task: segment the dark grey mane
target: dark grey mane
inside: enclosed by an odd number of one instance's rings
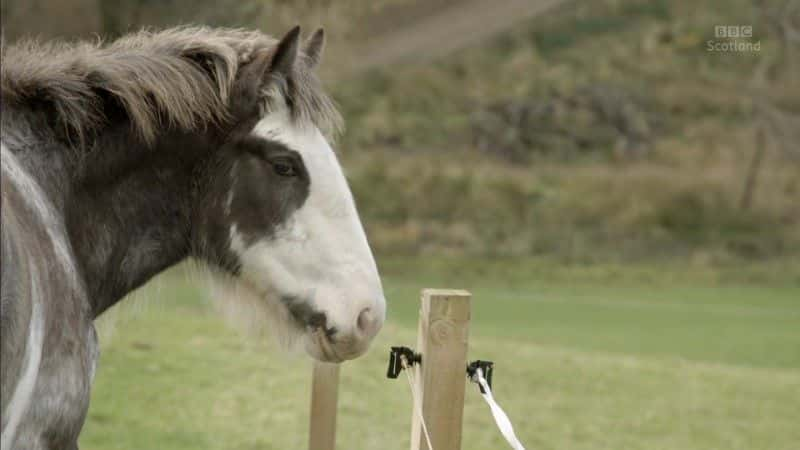
[[[135,131],[149,143],[161,128],[172,127],[187,131],[205,128],[226,119],[228,95],[239,68],[261,52],[273,52],[278,41],[259,32],[235,29],[219,29],[203,27],[179,27],[156,32],[142,31],[125,36],[113,42],[42,43],[30,40],[2,47],[1,89],[4,103],[24,107],[43,105],[52,109],[57,126],[80,143],[107,124],[106,103],[110,97],[123,109]],[[337,132],[342,121],[332,102],[322,90],[318,80],[311,70],[309,57],[301,55],[291,77],[273,84],[279,89],[264,93],[264,107],[267,112],[279,101],[286,101],[297,120],[312,122],[326,132]]]

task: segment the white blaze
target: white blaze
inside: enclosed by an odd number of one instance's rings
[[[303,205],[282,223],[273,236],[258,241],[247,246],[234,225],[231,229],[231,248],[240,258],[242,265],[241,275],[247,285],[266,301],[277,302],[279,295],[291,295],[310,300],[312,307],[326,315],[328,327],[335,327],[346,340],[334,350],[337,356],[347,359],[363,352],[374,333],[360,339],[353,336],[360,312],[369,309],[380,326],[385,316],[385,304],[379,275],[350,191],[336,155],[319,130],[311,124],[298,124],[291,120],[285,109],[268,115],[257,124],[253,134],[280,142],[301,155],[310,179],[309,194]],[[310,341],[313,337],[306,335],[306,347],[313,356],[320,356],[318,345]]]

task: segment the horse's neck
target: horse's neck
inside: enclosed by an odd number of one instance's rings
[[[198,165],[202,163],[200,143],[187,136],[164,141],[153,149],[131,148],[130,141],[111,136],[99,140],[91,154],[91,160],[83,163],[82,175],[75,184],[68,216],[69,231],[76,255],[82,267],[94,313],[98,315],[155,275],[188,256],[190,247],[190,213],[193,205],[194,189],[193,179]]]

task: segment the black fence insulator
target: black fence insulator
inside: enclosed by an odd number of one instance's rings
[[[483,386],[478,382],[477,373],[477,369],[480,368],[486,381],[490,388],[492,387],[493,367],[494,363],[491,361],[476,360],[468,364],[466,372],[471,381],[478,383],[482,395],[486,393]]]
[[[389,354],[389,364],[387,372],[387,377],[393,379],[397,378],[399,374],[403,369],[402,362],[402,358],[404,355],[408,365],[412,365],[421,363],[421,355],[415,352],[410,348],[402,346],[392,347]]]

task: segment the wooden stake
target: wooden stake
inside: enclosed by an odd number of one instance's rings
[[[414,366],[418,391],[422,393],[422,413],[427,425],[434,450],[461,450],[463,407],[465,391],[468,332],[470,316],[470,293],[462,290],[447,290],[425,289],[422,294],[417,347],[422,356],[422,364]],[[430,450],[421,431],[421,425],[416,413],[412,417],[411,450]]]
[[[336,423],[339,377],[339,364],[324,363],[315,361],[313,365],[310,422],[309,450],[335,450]]]

